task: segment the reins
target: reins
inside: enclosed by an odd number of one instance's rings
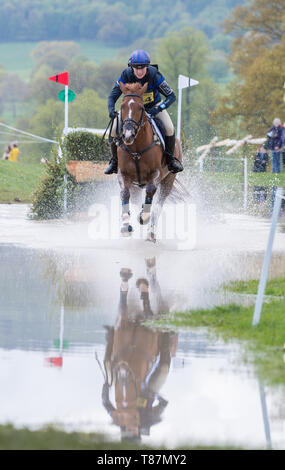
[[[134,159],[138,178],[138,182],[140,186],[141,184],[140,170],[139,163],[139,159],[141,158],[142,154],[146,152],[156,145],[155,141],[144,149],[138,152],[132,152],[122,141],[121,135],[119,141],[119,146],[125,151]],[[133,122],[137,127],[136,129],[135,138],[136,138],[140,130],[143,126],[143,118],[145,114],[145,110],[143,106],[139,122],[131,118],[126,118],[126,119],[122,121],[122,127],[125,123],[129,122]],[[132,93],[124,95],[124,97],[137,97],[141,99],[143,102],[143,100],[142,96],[134,93]]]

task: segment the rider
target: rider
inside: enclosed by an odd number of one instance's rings
[[[174,126],[166,109],[176,100],[176,96],[166,81],[164,77],[155,66],[150,65],[150,56],[145,50],[136,50],[131,55],[129,59],[128,66],[122,73],[112,90],[108,99],[108,109],[110,118],[117,119],[117,114],[115,110],[115,104],[122,93],[120,86],[120,81],[122,84],[139,82],[143,86],[147,81],[148,85],[147,92],[143,95],[145,110],[153,117],[157,116],[163,123],[165,128],[165,155],[167,164],[169,171],[176,173],[182,171],[183,167],[180,161],[174,157],[175,141],[176,140]],[[111,150],[112,156],[108,166],[105,171],[105,174],[117,173],[118,167],[117,150],[117,146],[113,138],[116,138],[116,121],[114,121],[111,136]],[[160,93],[166,98],[162,103]]]

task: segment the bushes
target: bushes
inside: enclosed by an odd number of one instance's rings
[[[105,161],[109,158],[109,146],[105,140],[101,145],[101,137],[88,132],[75,132],[68,135],[64,140],[62,147],[62,157],[60,160],[55,152],[51,159],[47,164],[46,169],[46,173],[42,178],[38,187],[32,197],[32,203],[30,217],[37,220],[58,218],[62,217],[64,212],[64,191],[66,183],[67,199],[67,211],[70,212],[76,208],[79,209],[79,201],[88,204],[87,192],[94,187],[94,182],[85,184],[78,184],[73,177],[66,172],[66,162],[72,160],[91,161],[95,163]],[[68,175],[64,183],[64,175]]]
[[[66,161],[73,160],[94,161],[92,162],[107,161],[109,158],[109,147],[107,141],[101,141],[101,137],[90,132],[74,132],[69,134],[66,138],[64,142],[63,148],[66,155]]]

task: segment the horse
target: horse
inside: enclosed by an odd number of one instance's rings
[[[156,232],[158,219],[164,203],[173,186],[176,175],[168,170],[163,154],[162,146],[155,139],[154,132],[148,115],[144,107],[143,96],[147,89],[148,83],[142,86],[138,83],[132,84],[120,84],[123,97],[120,111],[121,115],[120,131],[118,143],[118,180],[121,190],[120,194],[122,203],[121,232],[122,236],[129,236],[133,230],[130,219],[129,201],[139,206],[139,197],[138,188],[146,188],[145,201],[138,216],[139,223],[144,225],[148,224],[147,241],[156,242]],[[182,157],[182,146],[177,138],[174,155],[181,161]],[[154,211],[152,208],[153,198],[159,187],[157,202]]]
[[[146,265],[147,277],[137,278],[136,285],[141,301],[141,307],[132,304],[128,305],[129,282],[133,275],[130,268],[122,268],[120,272],[121,279],[119,308],[115,326],[105,326],[107,342],[104,359],[105,382],[103,386],[102,395],[103,404],[108,413],[112,417],[113,423],[121,428],[122,435],[139,439],[143,433],[161,420],[161,416],[168,403],[160,394],[160,389],[167,379],[171,362],[177,351],[178,337],[177,332],[156,330],[143,324],[146,319],[156,317],[161,308],[152,310],[150,299],[150,289],[159,300],[164,313],[166,304],[161,297],[159,284],[156,278],[155,259],[149,258],[145,260]],[[112,404],[110,397],[110,390],[114,389],[114,400]]]

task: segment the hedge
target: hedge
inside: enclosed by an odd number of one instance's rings
[[[64,195],[64,175],[67,175],[66,181],[67,199],[67,211],[71,212],[76,209],[80,210],[84,206],[88,205],[88,191],[94,189],[95,182],[90,183],[78,184],[72,176],[67,173],[65,167],[67,162],[71,160],[90,161],[97,162],[108,161],[110,154],[109,146],[106,140],[102,141],[101,137],[90,132],[71,132],[64,140],[61,145],[62,153],[62,158],[58,159],[57,150],[53,150],[50,161],[46,164],[46,173],[41,180],[39,185],[32,197],[32,205],[30,211],[30,217],[34,219],[39,219],[43,220],[47,219],[62,218],[64,211],[63,203]]]

